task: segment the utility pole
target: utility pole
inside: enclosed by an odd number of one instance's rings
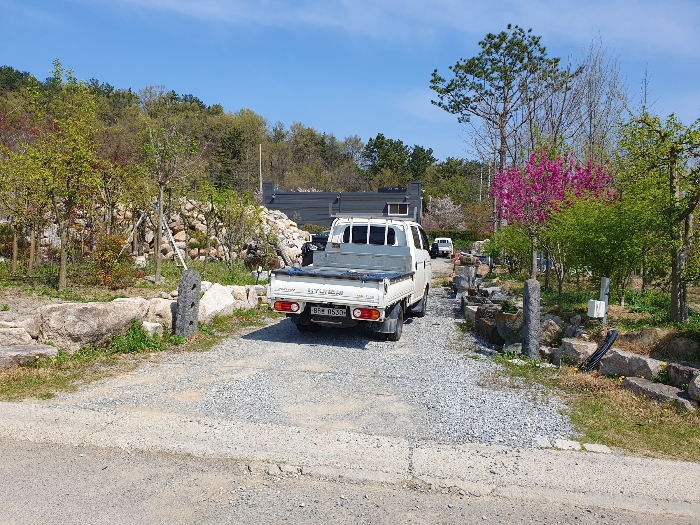
[[[263,179],[262,181],[262,144],[259,144],[259,190],[262,196]]]

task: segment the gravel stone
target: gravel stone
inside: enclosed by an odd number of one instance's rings
[[[432,440],[448,444],[477,443],[535,447],[543,440],[552,442],[575,434],[560,399],[538,386],[521,385],[517,388],[506,388],[497,377],[502,367],[487,358],[498,351],[475,334],[460,329],[464,324],[456,295],[444,286],[430,290],[426,316],[422,318],[407,317],[400,342],[379,341],[373,334],[359,328],[333,330],[325,327],[318,333],[300,333],[289,319],[274,320],[265,328],[257,328],[239,339],[227,339],[209,352],[165,354],[161,362],[144,365],[133,372],[134,379],[111,389],[107,395],[94,384],[81,391],[81,406],[98,410],[112,410],[118,407],[135,406],[182,413],[185,420],[196,421],[199,414],[216,415],[235,420],[300,427],[339,429],[413,440]],[[138,377],[159,379],[139,382]]]

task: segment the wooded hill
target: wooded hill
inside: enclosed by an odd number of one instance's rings
[[[0,66],[0,143],[14,151],[20,143],[38,135],[56,113],[56,106],[70,84],[83,85],[86,97],[95,105],[92,140],[96,162],[128,182],[130,176],[142,173],[150,139],[156,129],[174,132],[187,142],[190,152],[187,169],[167,185],[167,191],[183,194],[204,181],[218,187],[253,193],[258,190],[260,151],[262,145],[262,178],[285,190],[354,191],[374,191],[381,186],[405,186],[411,181],[420,181],[425,189],[426,205],[436,198],[435,224],[445,228],[464,227],[465,210],[471,205],[488,198],[488,181],[493,167],[465,159],[450,158],[438,162],[430,147],[404,144],[400,139],[387,138],[381,132],[366,141],[356,135],[339,139],[332,133],[318,131],[299,122],[287,125],[269,119],[246,108],[231,112],[216,104],[208,105],[193,94],[179,94],[162,86],[148,86],[137,91],[131,88],[118,88],[94,78],[84,82],[77,80],[57,62],[54,75],[40,82],[32,75],[9,66]],[[488,221],[488,213],[472,210],[467,215]]]

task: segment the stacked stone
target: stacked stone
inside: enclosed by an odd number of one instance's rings
[[[207,253],[206,245],[207,222],[200,203],[193,200],[182,198],[179,203],[179,211],[168,215],[168,225],[173,235],[175,245],[185,260],[202,260],[206,257],[219,260],[226,260],[229,256],[228,249],[224,242],[224,231],[218,223],[210,229],[210,248]],[[248,245],[253,248],[260,248],[262,252],[276,251],[278,255],[278,267],[292,266],[301,260],[301,246],[308,240],[308,234],[298,229],[297,224],[280,211],[262,208],[262,231],[258,232],[249,240]],[[39,243],[45,254],[60,247],[57,225],[51,225],[45,228]],[[139,254],[149,258],[154,255],[155,233],[149,220],[138,250]],[[136,218],[130,211],[118,207],[115,211],[115,219],[118,231],[129,231]],[[175,259],[175,254],[164,231],[161,243],[161,253],[165,259]],[[271,232],[278,240],[277,246],[260,247],[260,239],[267,238]],[[230,254],[234,259],[246,257],[248,248],[239,253]],[[190,246],[195,237],[203,245],[198,248]],[[79,234],[73,232],[74,238]]]

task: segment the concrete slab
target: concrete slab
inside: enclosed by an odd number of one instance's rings
[[[700,464],[613,455],[586,454],[570,451],[470,444],[451,446],[429,441],[416,446],[407,440],[345,431],[324,431],[298,427],[235,421],[223,417],[200,415],[192,419],[179,414],[132,408],[102,411],[71,406],[70,411],[55,403],[19,403],[0,403],[0,437],[17,438],[31,442],[94,446],[195,455],[201,457],[223,457],[252,462],[266,469],[268,465],[303,465],[303,473],[308,476],[383,483],[403,483],[410,478],[441,487],[455,487],[470,493],[536,501],[593,504],[606,508],[700,517],[700,495],[695,481],[700,478]]]
[[[554,448],[562,450],[572,450],[577,451],[581,450],[581,445],[579,442],[575,441],[560,439],[554,440]]]
[[[606,454],[611,454],[612,452],[610,448],[604,445],[600,444],[583,443],[582,445],[585,450],[591,452]]]

